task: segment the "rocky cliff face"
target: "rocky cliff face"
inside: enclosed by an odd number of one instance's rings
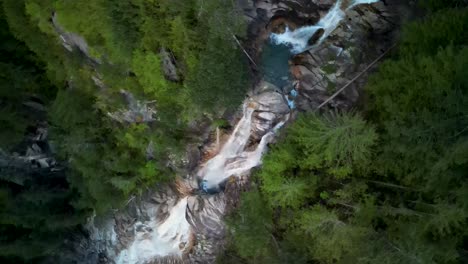
[[[398,0],[388,0],[375,3],[371,5],[367,4],[358,5],[346,12],[346,19],[330,35],[324,42],[310,50],[297,55],[290,61],[292,77],[297,81],[296,86],[300,90],[297,102],[298,109],[302,111],[309,111],[314,109],[366,67],[371,62],[395,43],[397,39],[400,26],[410,15],[410,2]],[[250,46],[253,54],[260,52],[271,31],[284,30],[285,25],[292,29],[302,26],[315,24],[337,2],[333,0],[298,0],[294,1],[288,0],[263,0],[244,3],[247,19],[251,22],[249,30],[253,40]],[[348,108],[357,102],[360,95],[368,74],[364,74],[359,80],[355,82],[337,98],[331,102],[328,106]]]
[[[337,90],[346,84],[381,54],[387,50],[396,42],[399,28],[404,18],[400,11],[406,7],[396,1],[385,1],[388,3],[380,2],[370,5],[359,5],[348,11],[346,21],[339,26],[324,43],[313,49],[296,56],[291,62],[291,73],[298,82],[299,91],[298,106],[299,110],[308,111],[313,110]],[[356,104],[361,94],[368,75],[372,69],[354,82],[339,96],[328,105],[333,108],[349,108]]]

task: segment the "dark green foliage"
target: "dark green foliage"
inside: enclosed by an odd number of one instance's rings
[[[337,114],[321,116],[315,114],[303,115],[288,129],[286,138],[278,144],[265,156],[263,168],[258,175],[261,182],[261,190],[263,195],[247,193],[241,204],[239,215],[231,222],[233,241],[240,257],[257,259],[254,263],[285,263],[276,261],[281,260],[291,263],[300,263],[306,259],[312,259],[325,263],[331,263],[345,258],[349,259],[360,250],[360,240],[368,237],[371,232],[368,228],[353,225],[353,219],[348,216],[350,208],[357,207],[354,203],[364,198],[363,193],[366,188],[365,183],[350,178],[353,172],[365,172],[364,167],[370,165],[371,149],[377,139],[375,131],[357,114]],[[264,241],[262,246],[250,249],[246,246],[253,243],[240,243],[245,239]],[[261,213],[260,207],[267,205],[275,212],[274,216]],[[270,223],[274,221],[274,225],[258,226],[252,223]],[[254,213],[252,217],[245,216],[245,211]],[[263,227],[262,231],[256,230]]]
[[[131,193],[137,193],[145,186],[169,179],[172,174],[161,164],[165,164],[168,151],[177,154],[178,148],[184,141],[185,122],[193,116],[200,116],[204,111],[217,113],[219,108],[237,106],[243,96],[243,91],[247,88],[246,63],[236,46],[231,34],[243,35],[245,31],[236,7],[231,1],[218,0],[202,1],[184,1],[175,5],[171,0],[149,1],[131,0],[115,2],[107,0],[90,1],[49,1],[27,0],[19,1],[5,0],[2,5],[9,26],[17,38],[23,41],[46,65],[48,77],[60,90],[55,97],[55,89],[49,94],[55,99],[50,108],[49,117],[53,128],[51,134],[61,158],[68,160],[75,171],[71,181],[82,195],[79,205],[84,208],[98,208],[102,210],[120,205]],[[110,121],[106,114],[126,106],[119,100],[121,88],[130,91],[135,97],[155,101],[158,121],[148,125],[123,125]],[[92,64],[78,52],[68,53],[60,44],[57,29],[51,22],[51,16],[55,13],[59,26],[67,31],[80,34],[89,44],[89,56],[102,61],[100,65]],[[175,61],[180,79],[179,83],[166,80],[162,70],[160,48],[165,48]],[[24,124],[11,122],[19,113],[14,108],[11,115],[4,115],[5,122],[19,127],[11,133],[20,137]],[[100,76],[106,88],[101,90],[96,89],[90,78]],[[152,143],[157,151],[152,160],[147,160],[146,150]],[[220,22],[230,29],[222,31],[218,26]],[[13,80],[14,85],[21,85],[20,81]],[[197,80],[190,83],[185,80]],[[66,91],[62,88],[67,83]]]
[[[353,170],[363,170],[369,164],[370,148],[376,140],[376,135],[373,129],[367,126],[365,122],[358,116],[341,114],[328,115],[320,117],[314,114],[301,116],[288,131],[288,137],[281,143],[275,146],[273,151],[264,158],[264,167],[259,174],[262,181],[262,190],[267,194],[273,205],[279,205],[283,207],[291,207],[297,209],[308,199],[315,196],[320,189],[318,187],[324,182],[348,177]]]
[[[382,138],[386,142],[393,142],[388,147],[384,147],[381,159],[400,157],[402,161],[399,166],[392,166],[386,161],[382,161],[381,171],[405,178],[405,182],[419,182],[422,177],[426,177],[431,165],[439,159],[441,151],[455,142],[461,136],[468,123],[466,116],[467,93],[466,68],[468,64],[468,48],[463,48],[457,51],[451,46],[431,57],[422,56],[415,58],[402,59],[398,61],[390,61],[381,66],[380,73],[385,76],[400,76],[400,78],[385,82],[375,79],[371,81],[372,95],[376,95],[372,110],[376,112],[373,117],[381,123],[386,135]],[[414,164],[421,165],[414,168]],[[391,96],[392,100],[387,100]]]
[[[118,44],[125,46],[121,49],[128,51],[133,51],[137,46],[141,38],[141,34],[140,29],[142,22],[141,16],[140,16],[142,5],[141,0],[135,0],[131,1],[121,1],[115,2],[113,1],[111,5],[108,5],[111,21],[110,23],[113,25],[116,38]],[[129,54],[125,54],[129,57],[131,56],[130,52]]]
[[[218,0],[212,0],[210,1],[203,1],[203,7],[199,12],[198,17],[204,17],[196,31],[199,35],[199,40],[205,43],[200,53],[196,66],[193,71],[188,77],[188,83],[189,93],[194,103],[202,107],[207,112],[216,109],[223,109],[236,107],[243,98],[249,82],[249,77],[247,69],[248,63],[244,55],[237,45],[233,37],[245,35],[246,31],[238,9],[232,1]]]
[[[232,34],[242,37],[246,31],[234,2],[223,0],[192,0],[175,2],[168,0],[147,1],[135,0],[116,1],[104,0],[91,1],[41,0],[5,0],[0,2],[0,71],[0,147],[15,147],[24,137],[26,128],[40,120],[49,123],[49,139],[57,157],[68,170],[46,181],[29,170],[6,167],[0,168],[1,221],[0,226],[0,256],[11,262],[36,261],[38,257],[55,255],[64,237],[92,211],[103,213],[121,206],[133,195],[141,194],[145,189],[173,179],[174,173],[169,167],[169,155],[172,162],[178,162],[181,146],[188,141],[185,129],[187,122],[206,113],[223,114],[220,110],[238,105],[248,84],[246,61],[236,45]],[[154,122],[129,124],[114,121],[107,114],[128,107],[121,97],[120,90],[125,90],[141,101],[151,101],[157,112]],[[72,53],[63,48],[59,35],[62,31],[75,33],[83,36],[89,46],[86,55],[74,48]],[[177,68],[178,81],[169,81],[164,77],[161,52],[164,48]],[[23,104],[32,94],[38,95],[46,109],[39,116],[31,114]],[[104,84],[99,88],[94,84],[93,78]],[[55,26],[51,21],[54,13],[57,22]],[[30,180],[35,178],[44,180],[37,183]],[[219,23],[223,24],[228,30],[219,27]]]
[[[124,70],[131,68],[136,74],[136,78],[142,91],[159,102],[162,113],[170,111],[169,107],[180,107],[182,112],[192,116],[196,113],[203,111],[216,113],[221,108],[237,106],[242,99],[248,84],[247,63],[234,41],[233,34],[242,35],[246,33],[236,6],[230,1],[223,0],[195,1],[183,1],[176,4],[168,0],[152,1],[129,0],[117,2],[106,0],[89,2],[85,1],[59,1],[54,4],[58,17],[58,21],[68,30],[81,34],[90,43],[90,55],[96,58],[120,64]],[[161,70],[161,59],[158,54],[161,48],[166,48],[177,61],[178,72],[184,80],[189,80],[178,85],[167,84]],[[119,78],[119,85],[124,82],[120,77],[114,75],[110,78]],[[224,27],[219,27],[220,22]]]
[[[70,164],[77,171],[71,179],[72,184],[80,190],[83,198],[77,206],[85,208],[91,207],[101,213],[105,212],[110,208],[119,208],[130,194],[141,192],[144,186],[148,186],[171,179],[172,174],[161,165],[165,159],[166,146],[170,146],[171,140],[165,136],[151,131],[146,124],[137,124],[116,129],[110,121],[103,118],[101,113],[93,108],[93,98],[81,91],[69,90],[59,92],[56,100],[50,109],[51,121],[55,128],[52,132],[52,136],[61,143],[59,152],[70,159]],[[147,159],[146,150],[151,144],[155,146],[152,160]]]
[[[245,95],[245,90],[248,85],[249,81],[246,71],[246,67],[247,61],[239,60],[242,56],[242,51],[236,48],[234,43],[218,38],[214,39],[209,39],[206,49],[201,53],[199,62],[195,70],[195,76],[189,80],[188,86],[190,90],[190,96],[195,103],[201,106],[208,111],[208,109],[216,109],[217,107],[230,108],[236,107],[241,102]]]
[[[425,8],[426,8],[431,11],[435,11],[446,8],[451,8],[455,7],[460,8],[465,7],[468,5],[468,1],[464,0],[419,0],[420,5]]]
[[[10,149],[18,149],[18,143],[23,140],[26,133],[26,127],[31,126],[45,118],[45,113],[40,110],[28,107],[23,103],[29,103],[32,97],[46,102],[52,99],[57,89],[50,84],[45,74],[44,66],[25,44],[13,37],[3,16],[3,9],[0,10],[0,143],[0,263],[21,263],[25,261],[37,262],[41,257],[55,255],[65,236],[77,228],[84,220],[85,212],[76,210],[71,206],[71,202],[76,196],[70,188],[64,171],[57,171],[53,172],[48,169],[33,168],[28,162],[16,160],[7,154]],[[9,7],[9,3],[5,3],[5,7]]]
[[[466,221],[468,214],[466,203],[461,195],[467,191],[465,170],[468,161],[462,153],[466,142],[468,83],[463,76],[467,76],[468,56],[467,40],[459,37],[464,34],[462,24],[466,25],[467,9],[442,11],[423,23],[409,28],[408,33],[419,27],[419,33],[425,32],[439,19],[447,27],[443,38],[435,37],[439,33],[431,34],[418,34],[419,41],[412,40],[406,43],[409,48],[402,49],[401,59],[388,61],[382,65],[378,74],[370,82],[369,91],[375,100],[370,109],[371,118],[378,123],[382,141],[374,164],[376,175],[407,186],[406,191],[399,195],[398,204],[395,199],[387,202],[385,213],[392,215],[399,212],[393,209],[389,210],[388,205],[405,207],[405,217],[399,216],[400,225],[394,229],[401,236],[407,234],[426,247],[431,261],[437,263],[452,263],[461,258],[463,242],[466,237]],[[389,164],[398,158],[398,166]],[[402,225],[412,226],[411,233]],[[429,250],[433,247],[440,247],[444,250]],[[424,47],[432,47],[431,51]]]
[[[235,242],[236,250],[244,257],[259,257],[267,255],[269,254],[271,244],[272,220],[272,211],[270,207],[265,206],[265,202],[258,190],[253,190],[243,195],[241,202],[241,209],[236,213],[235,217],[231,220],[235,225],[233,232],[235,234],[233,238]]]
[[[259,173],[261,196],[275,213],[263,221],[275,223],[268,229],[279,246],[277,250],[259,252],[254,256],[243,250],[237,238],[245,235],[234,231],[249,222],[232,221],[233,247],[244,263],[272,263],[269,259],[280,259],[288,253],[314,263],[465,263],[467,254],[468,208],[467,204],[468,184],[467,172],[468,120],[468,39],[466,32],[468,13],[466,9],[449,9],[434,13],[422,21],[413,23],[405,27],[399,53],[381,65],[378,72],[371,77],[367,89],[370,99],[365,111],[367,122],[352,116],[301,116],[288,130],[285,138],[265,156],[263,168]],[[300,263],[301,259],[297,257],[281,263]],[[239,211],[256,206],[243,203]]]
[[[37,60],[46,65],[45,68],[49,81],[60,86],[67,79],[66,75],[69,68],[64,64],[65,56],[63,49],[56,40],[50,36],[52,30],[49,22],[49,17],[45,18],[40,15],[51,15],[51,9],[45,7],[50,5],[50,1],[28,1],[28,2],[12,0],[3,0],[2,5],[3,11],[12,35],[19,40],[24,42],[26,45],[38,58]],[[45,35],[41,30],[48,30]],[[32,9],[32,6],[37,7]]]
[[[0,202],[2,206],[0,210],[0,259],[5,258],[18,257],[22,259],[30,260],[49,255],[58,254],[56,251],[62,243],[65,236],[77,228],[78,224],[82,223],[84,219],[84,215],[71,207],[70,200],[73,194],[68,188],[65,175],[41,174],[37,173],[31,176],[35,179],[21,186],[14,183],[10,183],[2,181],[0,189]]]
[[[399,47],[401,51],[400,56],[416,57],[416,55],[433,55],[439,52],[440,49],[450,44],[457,48],[466,44],[466,39],[468,39],[468,15],[465,9],[448,9],[436,13],[420,21],[411,23],[403,29],[403,38]]]
[[[26,126],[31,122],[28,117],[31,113],[28,108],[23,105],[27,101],[29,96],[35,93],[41,93],[46,96],[50,94],[54,90],[50,85],[44,76],[41,68],[35,66],[38,62],[35,58],[34,54],[30,52],[24,44],[14,38],[9,31],[8,25],[4,19],[3,10],[0,10],[0,107],[0,128],[0,148],[7,148],[12,146],[21,141],[25,133]],[[52,91],[47,91],[48,88]]]

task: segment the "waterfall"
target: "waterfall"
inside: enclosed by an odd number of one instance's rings
[[[288,120],[289,116],[286,116],[286,119],[278,123],[271,131],[267,133],[261,138],[260,142],[255,150],[250,152],[245,152],[241,153],[237,159],[233,162],[226,165],[226,174],[228,178],[230,174],[231,175],[240,175],[261,164],[261,159],[266,150],[268,143],[273,139],[274,135],[284,124]]]
[[[252,120],[252,115],[255,109],[253,105],[245,101],[243,109],[243,116],[238,123],[228,141],[222,149],[218,156],[225,156],[230,157],[234,156],[244,149],[244,148],[247,143],[250,136],[250,132]]]
[[[191,227],[187,221],[185,216],[188,199],[188,196],[179,201],[169,212],[169,217],[162,222],[158,221],[155,211],[149,221],[141,222],[137,222],[135,226],[135,237],[129,248],[121,251],[115,260],[117,264],[141,264],[149,262],[157,257],[163,257],[172,255],[181,257],[182,252],[189,243]]]
[[[181,257],[191,244],[192,229],[186,217],[189,195],[178,201],[173,207],[169,209],[167,218],[162,221],[158,215],[158,208],[163,205],[148,204],[144,210],[149,219],[140,220],[133,224],[133,241],[117,254],[108,255],[118,264],[139,264],[150,263],[158,258],[169,257]],[[256,105],[248,98],[244,103],[242,116],[228,140],[217,155],[206,163],[197,174],[203,181],[205,190],[212,189],[218,191],[219,185],[231,175],[240,175],[261,164],[261,158],[274,135],[286,120],[279,123],[262,137],[256,149],[252,151],[244,151],[252,132],[252,120]],[[114,253],[119,244],[113,223],[104,227],[101,232],[107,236],[97,236],[100,240],[108,242],[107,246]]]
[[[265,135],[262,139],[256,150],[252,152],[243,152],[251,135],[252,117],[254,110],[254,105],[248,101],[244,103],[243,116],[236,126],[228,141],[227,141],[218,154],[207,162],[199,172],[198,175],[202,180],[202,189],[206,191],[217,190],[220,184],[232,175],[238,176],[243,173],[260,164],[261,154],[265,148],[268,140],[273,135]]]
[[[291,52],[295,53],[295,54],[299,53],[303,51],[307,48],[308,44],[308,40],[314,35],[316,31],[320,29],[321,27],[317,25],[312,26],[307,26],[299,28],[293,31],[286,27],[285,32],[280,34],[272,33],[270,38],[273,43],[278,45],[281,44],[286,45],[291,47]]]
[[[338,26],[345,17],[345,12],[357,5],[362,4],[372,4],[381,0],[352,0],[348,7],[344,8],[342,6],[343,0],[338,0],[330,10],[316,25],[306,26],[293,30],[286,28],[284,33],[271,33],[271,41],[275,44],[279,45],[282,44],[290,47],[292,53],[297,54],[303,52],[310,46],[308,42],[320,28],[324,30],[316,45],[322,43]]]
[[[172,242],[172,250],[176,250],[179,254],[181,249],[183,249],[188,241],[190,232],[190,225],[186,219],[186,209],[188,201],[188,197],[185,197],[178,202],[172,209],[169,213],[169,217],[161,224],[158,226],[158,230],[159,236],[163,241],[168,241]]]

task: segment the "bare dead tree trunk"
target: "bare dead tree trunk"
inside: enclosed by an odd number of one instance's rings
[[[249,54],[243,47],[240,42],[234,34],[229,30],[230,31],[232,36],[238,45],[243,51],[253,65],[257,68],[258,68],[258,66]]]
[[[371,63],[361,72],[351,80],[345,85],[337,91],[331,96],[316,108],[315,111],[319,110],[321,108],[327,104],[337,96],[341,93],[350,85],[358,79],[373,66],[384,57],[388,54],[388,52],[396,46],[396,43],[395,43]]]

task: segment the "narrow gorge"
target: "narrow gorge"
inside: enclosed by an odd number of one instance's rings
[[[100,260],[115,264],[147,263],[213,263],[217,254],[222,250],[225,229],[223,218],[228,209],[227,204],[238,198],[231,194],[248,183],[250,170],[261,165],[262,156],[270,143],[274,143],[278,131],[289,122],[293,122],[297,111],[309,111],[325,100],[334,90],[345,84],[356,75],[373,59],[391,45],[394,37],[394,25],[400,21],[395,13],[399,4],[385,3],[374,0],[339,0],[334,3],[313,3],[307,8],[299,8],[295,5],[307,5],[306,0],[300,3],[281,1],[275,4],[260,0],[255,6],[245,8],[246,12],[256,9],[256,18],[251,21],[251,34],[258,34],[252,46],[258,45],[257,60],[263,75],[242,105],[241,114],[230,135],[209,144],[210,158],[202,161],[197,168],[184,177],[179,178],[175,184],[162,190],[150,191],[141,197],[129,201],[125,210],[116,213],[112,220],[94,220],[90,222],[92,252],[98,252]],[[329,103],[330,108],[348,109],[357,102],[364,80],[354,83],[343,95]],[[369,34],[373,34],[374,40],[368,41]]]
[[[0,264],[305,264],[414,264],[459,264],[468,262],[468,0],[14,0],[0,0]]]

